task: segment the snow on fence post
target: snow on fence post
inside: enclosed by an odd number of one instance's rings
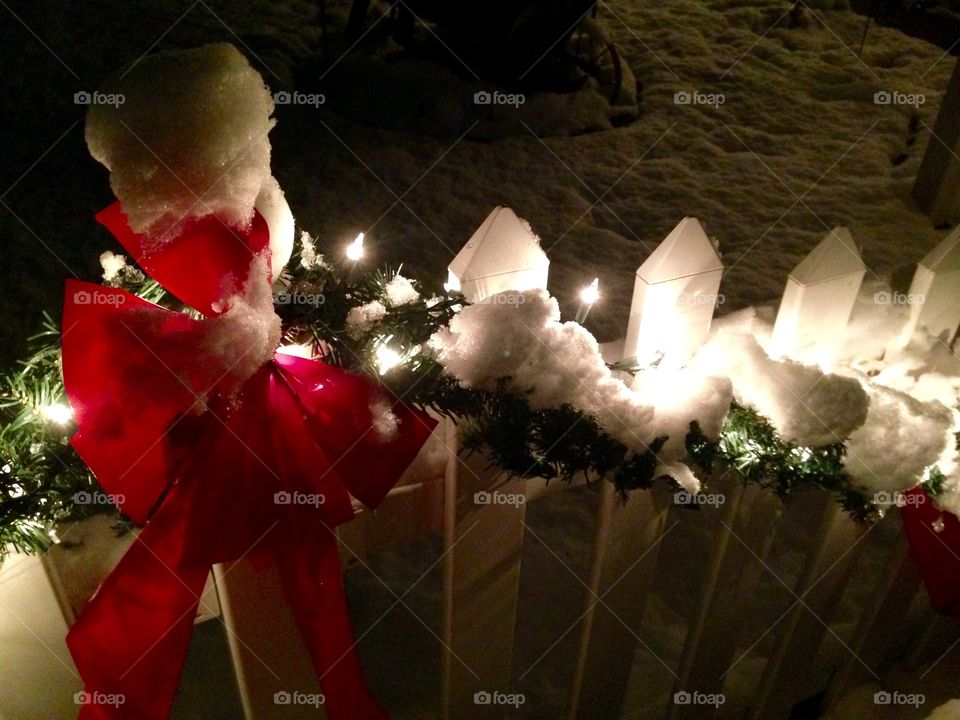
[[[716,249],[696,218],[685,217],[637,270],[624,351],[625,357],[635,357],[640,366],[648,365],[660,358],[662,367],[680,367],[693,355],[707,337],[716,304],[723,267]]]
[[[910,303],[911,316],[901,340],[902,344],[907,344],[918,326],[923,326],[946,343],[951,342],[960,324],[960,225],[920,261],[913,278],[907,298]]]
[[[444,561],[444,675],[443,702],[444,718],[476,717],[478,710],[475,700],[477,693],[509,692],[519,585],[521,553],[525,524],[526,482],[489,467],[489,463],[478,455],[463,459],[451,451],[445,484]],[[448,290],[460,290],[471,303],[500,292],[546,288],[549,262],[530,226],[507,207],[496,207],[449,266]]]
[[[958,61],[952,74],[920,168],[913,189],[913,196],[919,206],[930,215],[935,224],[960,221],[960,161],[956,160],[960,152],[960,61]]]
[[[821,241],[790,273],[780,305],[771,339],[771,351],[775,356],[786,355],[800,360],[832,362],[843,339],[866,269],[849,229],[845,227],[837,227],[825,236]]]

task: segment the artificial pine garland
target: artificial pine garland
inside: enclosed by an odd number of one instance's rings
[[[386,286],[400,274],[386,269],[351,282],[352,272],[343,277],[314,252],[310,240],[280,279],[275,307],[282,320],[285,342],[307,346],[325,361],[379,381],[401,400],[454,419],[461,426],[464,450],[484,452],[493,464],[516,476],[570,481],[578,477],[611,481],[626,501],[629,491],[648,488],[658,481],[674,483],[670,477],[656,477],[657,454],[667,438],[659,438],[644,452],[635,454],[603,431],[594,418],[568,405],[536,410],[523,397],[500,387],[495,392],[463,387],[444,371],[426,345],[430,337],[447,324],[467,300],[458,292],[391,305]],[[31,354],[0,380],[0,560],[9,549],[37,554],[56,541],[55,528],[58,522],[116,510],[68,441],[77,428],[68,414],[51,416],[50,408],[67,409],[61,374],[59,332],[48,316],[40,333],[31,340]],[[690,460],[708,474],[718,468],[735,468],[744,482],[757,484],[785,498],[800,488],[819,487],[830,491],[853,518],[870,521],[881,512],[869,496],[854,486],[843,468],[844,443],[811,449],[785,442],[766,419],[752,409],[734,403],[716,440],[708,439],[693,422],[685,442]],[[155,282],[128,265],[111,283],[165,307],[189,311]],[[360,327],[347,322],[351,310],[375,302],[383,305],[383,314]],[[378,356],[387,345],[397,364],[385,373],[378,365]],[[924,487],[933,496],[941,490],[943,476],[934,469]]]

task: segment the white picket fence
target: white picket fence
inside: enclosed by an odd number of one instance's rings
[[[734,470],[708,479],[709,492],[723,495],[724,504],[695,511],[676,505],[666,487],[632,494],[623,505],[609,482],[596,483],[591,491],[508,477],[478,457],[458,454],[456,426],[445,420],[436,432],[448,455],[443,476],[416,479],[395,489],[377,512],[366,512],[340,529],[345,560],[370,558],[382,548],[433,535],[442,536],[442,623],[433,632],[442,657],[437,716],[449,720],[495,717],[557,717],[557,710],[529,716],[511,707],[483,704],[483,693],[523,691],[525,670],[514,662],[526,630],[517,623],[524,543],[537,542],[527,518],[531,503],[550,502],[555,492],[579,492],[596,506],[589,567],[571,571],[579,578],[582,610],[573,626],[556,628],[557,639],[576,638],[559,684],[566,690],[564,716],[570,720],[671,719],[715,717],[787,720],[796,704],[815,697],[821,708],[833,707],[859,686],[879,688],[882,675],[895,660],[921,674],[959,637],[957,623],[933,616],[894,511],[874,527],[852,522],[825,492],[802,492],[787,508],[769,493],[742,485]],[[0,718],[74,718],[76,708],[67,699],[80,688],[61,638],[79,605],[123,547],[108,552],[91,543],[86,552],[102,566],[71,578],[70,550],[59,549],[44,559],[19,559],[0,570],[0,618],[6,688],[0,690]],[[246,720],[302,720],[303,708],[276,705],[275,691],[320,692],[272,571],[245,561],[215,568],[203,612],[223,618]],[[706,338],[716,296],[722,272],[717,253],[696,219],[687,217],[638,271],[624,355],[680,366]],[[822,357],[821,338],[840,339],[864,273],[849,232],[830,233],[790,278],[772,340],[788,351]],[[496,209],[451,266],[449,283],[476,301],[496,292],[546,286],[547,260],[529,230],[508,208]],[[920,263],[916,290],[934,298],[930,317],[919,307],[910,321],[952,338],[960,321],[960,306],[936,302],[938,292],[955,296],[960,286],[960,229]],[[525,497],[525,504],[476,503],[474,493],[491,490]],[[683,589],[665,616],[662,589],[679,582]],[[664,617],[677,626],[678,647],[664,649]],[[44,683],[68,686],[69,693],[40,693]],[[724,701],[718,708],[697,703],[722,694]],[[552,588],[542,587],[542,604],[550,604]],[[809,322],[819,323],[820,334],[805,331]]]

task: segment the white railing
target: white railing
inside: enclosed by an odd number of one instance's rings
[[[894,512],[875,527],[854,523],[825,492],[803,491],[785,511],[780,500],[728,473],[708,479],[711,492],[723,493],[725,503],[696,512],[673,504],[665,487],[635,493],[622,505],[611,483],[598,483],[590,567],[580,574],[582,613],[573,627],[555,629],[577,640],[563,685],[568,688],[564,716],[570,720],[726,717],[785,720],[798,702],[819,696],[822,709],[834,705],[865,680],[877,680],[897,656],[917,665],[957,625],[934,620]],[[366,512],[340,529],[346,567],[383,547],[434,534],[442,536],[442,624],[434,630],[443,655],[438,714],[444,720],[496,716],[496,710],[476,705],[475,693],[521,691],[523,669],[514,667],[515,646],[526,630],[518,624],[518,600],[524,544],[531,541],[525,509],[561,488],[536,480],[520,480],[490,469],[481,457],[459,455],[455,425],[445,420],[433,438],[447,449],[446,468],[435,476],[408,478],[376,512]],[[275,570],[245,561],[214,568],[215,594],[205,606],[207,616],[222,615],[247,720],[299,719],[301,709],[275,705],[272,695],[281,690],[320,691],[281,594]],[[721,271],[716,251],[696,220],[688,217],[638,272],[624,355],[681,365],[706,338],[714,306],[690,296],[717,297]],[[89,594],[107,566],[77,572],[70,550],[57,549],[44,559],[8,561],[0,574],[0,603],[9,647],[35,650],[33,662],[4,669],[9,690],[0,691],[0,714],[21,712],[23,694],[47,681],[79,687],[61,638],[80,601],[63,583]],[[793,351],[805,351],[803,322],[830,322],[834,341],[847,323],[863,273],[860,262],[836,262],[855,250],[847,233],[832,232],[814,252],[817,262],[802,264],[791,281],[773,339]],[[497,209],[468,244],[469,252],[451,266],[450,285],[469,291],[472,301],[501,290],[545,287],[547,262],[525,226],[507,209]],[[666,653],[649,633],[663,617],[662,586],[681,571],[695,592],[674,605],[684,629],[680,647]],[[76,707],[60,701],[45,705],[38,689],[29,711],[42,718],[73,718]],[[474,503],[475,492],[495,490],[525,498],[518,504]],[[859,582],[854,618],[840,618],[841,598]],[[956,330],[957,313],[936,302],[938,327]],[[696,694],[725,698],[718,710],[681,701]],[[677,549],[709,548],[688,566],[676,566]],[[937,293],[936,268],[921,263],[925,291]],[[868,579],[858,562],[869,553],[881,570]],[[777,597],[775,617],[756,610],[758,601]],[[510,236],[488,244],[491,228]],[[782,563],[784,546],[793,546],[792,563]],[[936,629],[911,637],[916,624]],[[551,603],[551,588],[543,587],[543,604]],[[920,308],[910,322],[926,323]]]

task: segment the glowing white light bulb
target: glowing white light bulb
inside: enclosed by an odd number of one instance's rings
[[[67,405],[59,403],[44,406],[39,409],[40,415],[46,420],[55,424],[63,426],[70,422],[73,416],[71,408]]]
[[[599,299],[599,282],[598,278],[594,278],[590,285],[581,290],[580,295],[581,301],[586,304],[591,305]]]
[[[377,348],[376,353],[376,362],[378,370],[381,375],[385,374],[398,365],[403,362],[403,356],[387,344],[391,337],[386,337]]]
[[[362,257],[364,253],[363,245],[364,237],[364,233],[360,232],[357,236],[354,241],[347,246],[346,251],[346,255],[348,259],[354,262],[358,262]]]
[[[277,352],[297,357],[308,359],[312,359],[314,355],[312,347],[308,344],[288,344],[280,346],[277,350]]]

